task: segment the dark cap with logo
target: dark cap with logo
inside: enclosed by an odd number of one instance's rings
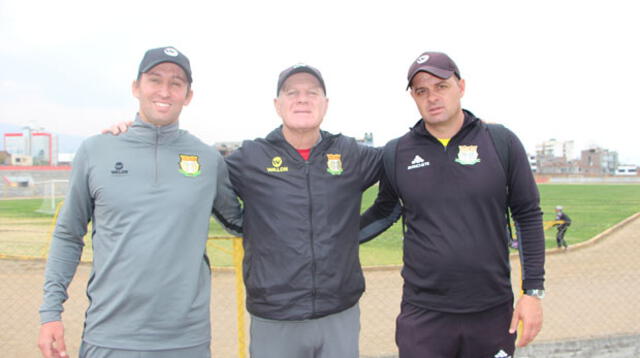
[[[435,76],[443,79],[447,79],[454,75],[459,79],[461,78],[459,69],[453,60],[446,54],[439,52],[424,52],[413,62],[408,72],[408,83],[407,88],[410,87],[413,77],[419,72],[427,72]]]
[[[162,48],[149,49],[145,54],[140,64],[139,69],[138,76],[147,72],[157,65],[163,63],[168,62],[173,63],[181,67],[184,71],[187,77],[189,83],[192,83],[192,74],[189,59],[183,54],[173,47],[160,47]]]
[[[277,94],[278,96],[285,81],[291,76],[298,73],[308,73],[312,75],[317,78],[326,96],[326,89],[324,81],[322,76],[319,70],[313,67],[309,66],[305,64],[299,63],[288,68],[284,70],[280,73],[277,85]]]

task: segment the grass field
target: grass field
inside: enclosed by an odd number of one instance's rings
[[[554,220],[554,207],[561,204],[573,222],[566,235],[569,245],[587,240],[640,210],[640,185],[551,185],[539,185],[542,206],[545,221]],[[0,253],[12,255],[25,253],[12,252],[17,247],[28,252],[42,252],[48,238],[51,224],[51,216],[35,212],[41,205],[41,200],[30,199],[28,200],[0,200],[0,232],[10,232],[5,228],[11,225],[13,232],[18,231],[20,227],[38,227],[47,238],[34,241],[31,237],[25,237],[25,243],[16,244],[17,239],[5,240],[6,234],[0,239]],[[389,265],[400,264],[402,260],[402,237],[400,221],[379,237],[361,246],[361,258],[363,265]],[[208,252],[213,265],[227,266],[231,264],[232,244],[230,240],[211,240],[208,244]],[[374,200],[377,193],[377,186],[364,193],[362,208],[368,207]],[[228,236],[222,228],[212,220],[209,236]],[[555,229],[546,230],[546,247],[555,247]],[[38,246],[30,249],[29,246]]]
[[[548,222],[555,219],[555,207],[560,204],[573,221],[565,236],[569,245],[588,240],[603,231],[640,210],[640,185],[580,185],[570,184],[566,185],[544,184],[539,186],[541,198],[541,207],[544,213],[543,220]],[[384,265],[401,263],[402,257],[401,237],[402,233],[400,221],[379,237],[361,246],[361,260],[364,265]],[[374,187],[367,191],[363,198],[363,208],[368,207],[375,199],[378,188]],[[553,228],[546,231],[546,248],[556,247],[555,234],[557,230]]]

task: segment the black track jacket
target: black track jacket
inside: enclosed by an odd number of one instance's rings
[[[247,296],[247,309],[252,315],[275,320],[298,320],[316,318],[343,311],[357,303],[365,288],[364,278],[359,260],[359,229],[362,192],[379,180],[382,171],[381,150],[358,144],[353,138],[321,131],[322,140],[313,148],[307,161],[284,139],[281,128],[277,128],[264,139],[244,141],[242,147],[227,157],[231,182],[244,203],[243,241],[245,253],[243,267]]]
[[[523,269],[523,289],[542,289],[544,278],[544,238],[538,190],[533,177],[524,148],[516,136],[511,132],[508,173],[506,178],[494,145],[485,125],[470,112],[464,110],[465,118],[461,130],[451,139],[446,148],[426,130],[422,119],[406,134],[399,139],[395,159],[395,172],[399,194],[403,202],[406,227],[404,242],[404,264],[402,275],[404,279],[403,300],[420,307],[443,312],[460,313],[479,312],[510,301],[513,297],[510,279],[510,270],[505,210],[507,204],[510,208],[520,237],[520,252]],[[389,217],[398,198],[385,177],[375,204],[363,215],[361,227]]]

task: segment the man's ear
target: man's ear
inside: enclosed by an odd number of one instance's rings
[[[460,79],[458,82],[458,85],[460,89],[461,93],[460,97],[462,98],[464,95],[465,91],[466,83],[464,79]]]
[[[186,106],[191,102],[193,95],[193,91],[190,87],[186,95],[186,98],[184,104],[184,106]]]
[[[274,103],[274,107],[279,117],[282,117],[280,112],[279,105],[278,98],[274,98],[273,103]]]
[[[139,98],[139,85],[138,80],[134,80],[132,83],[132,93],[135,98]]]

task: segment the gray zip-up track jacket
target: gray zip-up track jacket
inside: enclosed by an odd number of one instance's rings
[[[245,251],[244,266],[244,277],[247,293],[247,309],[252,315],[273,320],[298,320],[316,318],[343,311],[357,303],[364,290],[364,280],[359,260],[359,224],[362,192],[378,180],[382,170],[381,150],[358,144],[353,138],[321,132],[322,140],[311,149],[309,160],[305,160],[283,137],[281,128],[277,128],[264,139],[245,141],[241,148],[227,157],[232,184],[244,202],[243,242]]]
[[[174,124],[157,128],[138,119],[128,132],[119,136],[100,135],[89,138],[80,147],[74,159],[69,190],[53,236],[45,274],[44,299],[40,312],[42,322],[61,320],[62,303],[67,299],[67,288],[79,263],[88,222],[92,222],[93,266],[87,289],[88,307],[83,338],[88,343],[102,347],[137,350],[159,350],[194,346],[210,341],[210,270],[205,250],[211,212],[228,227],[241,228],[241,209],[229,181],[227,168],[220,154]]]

